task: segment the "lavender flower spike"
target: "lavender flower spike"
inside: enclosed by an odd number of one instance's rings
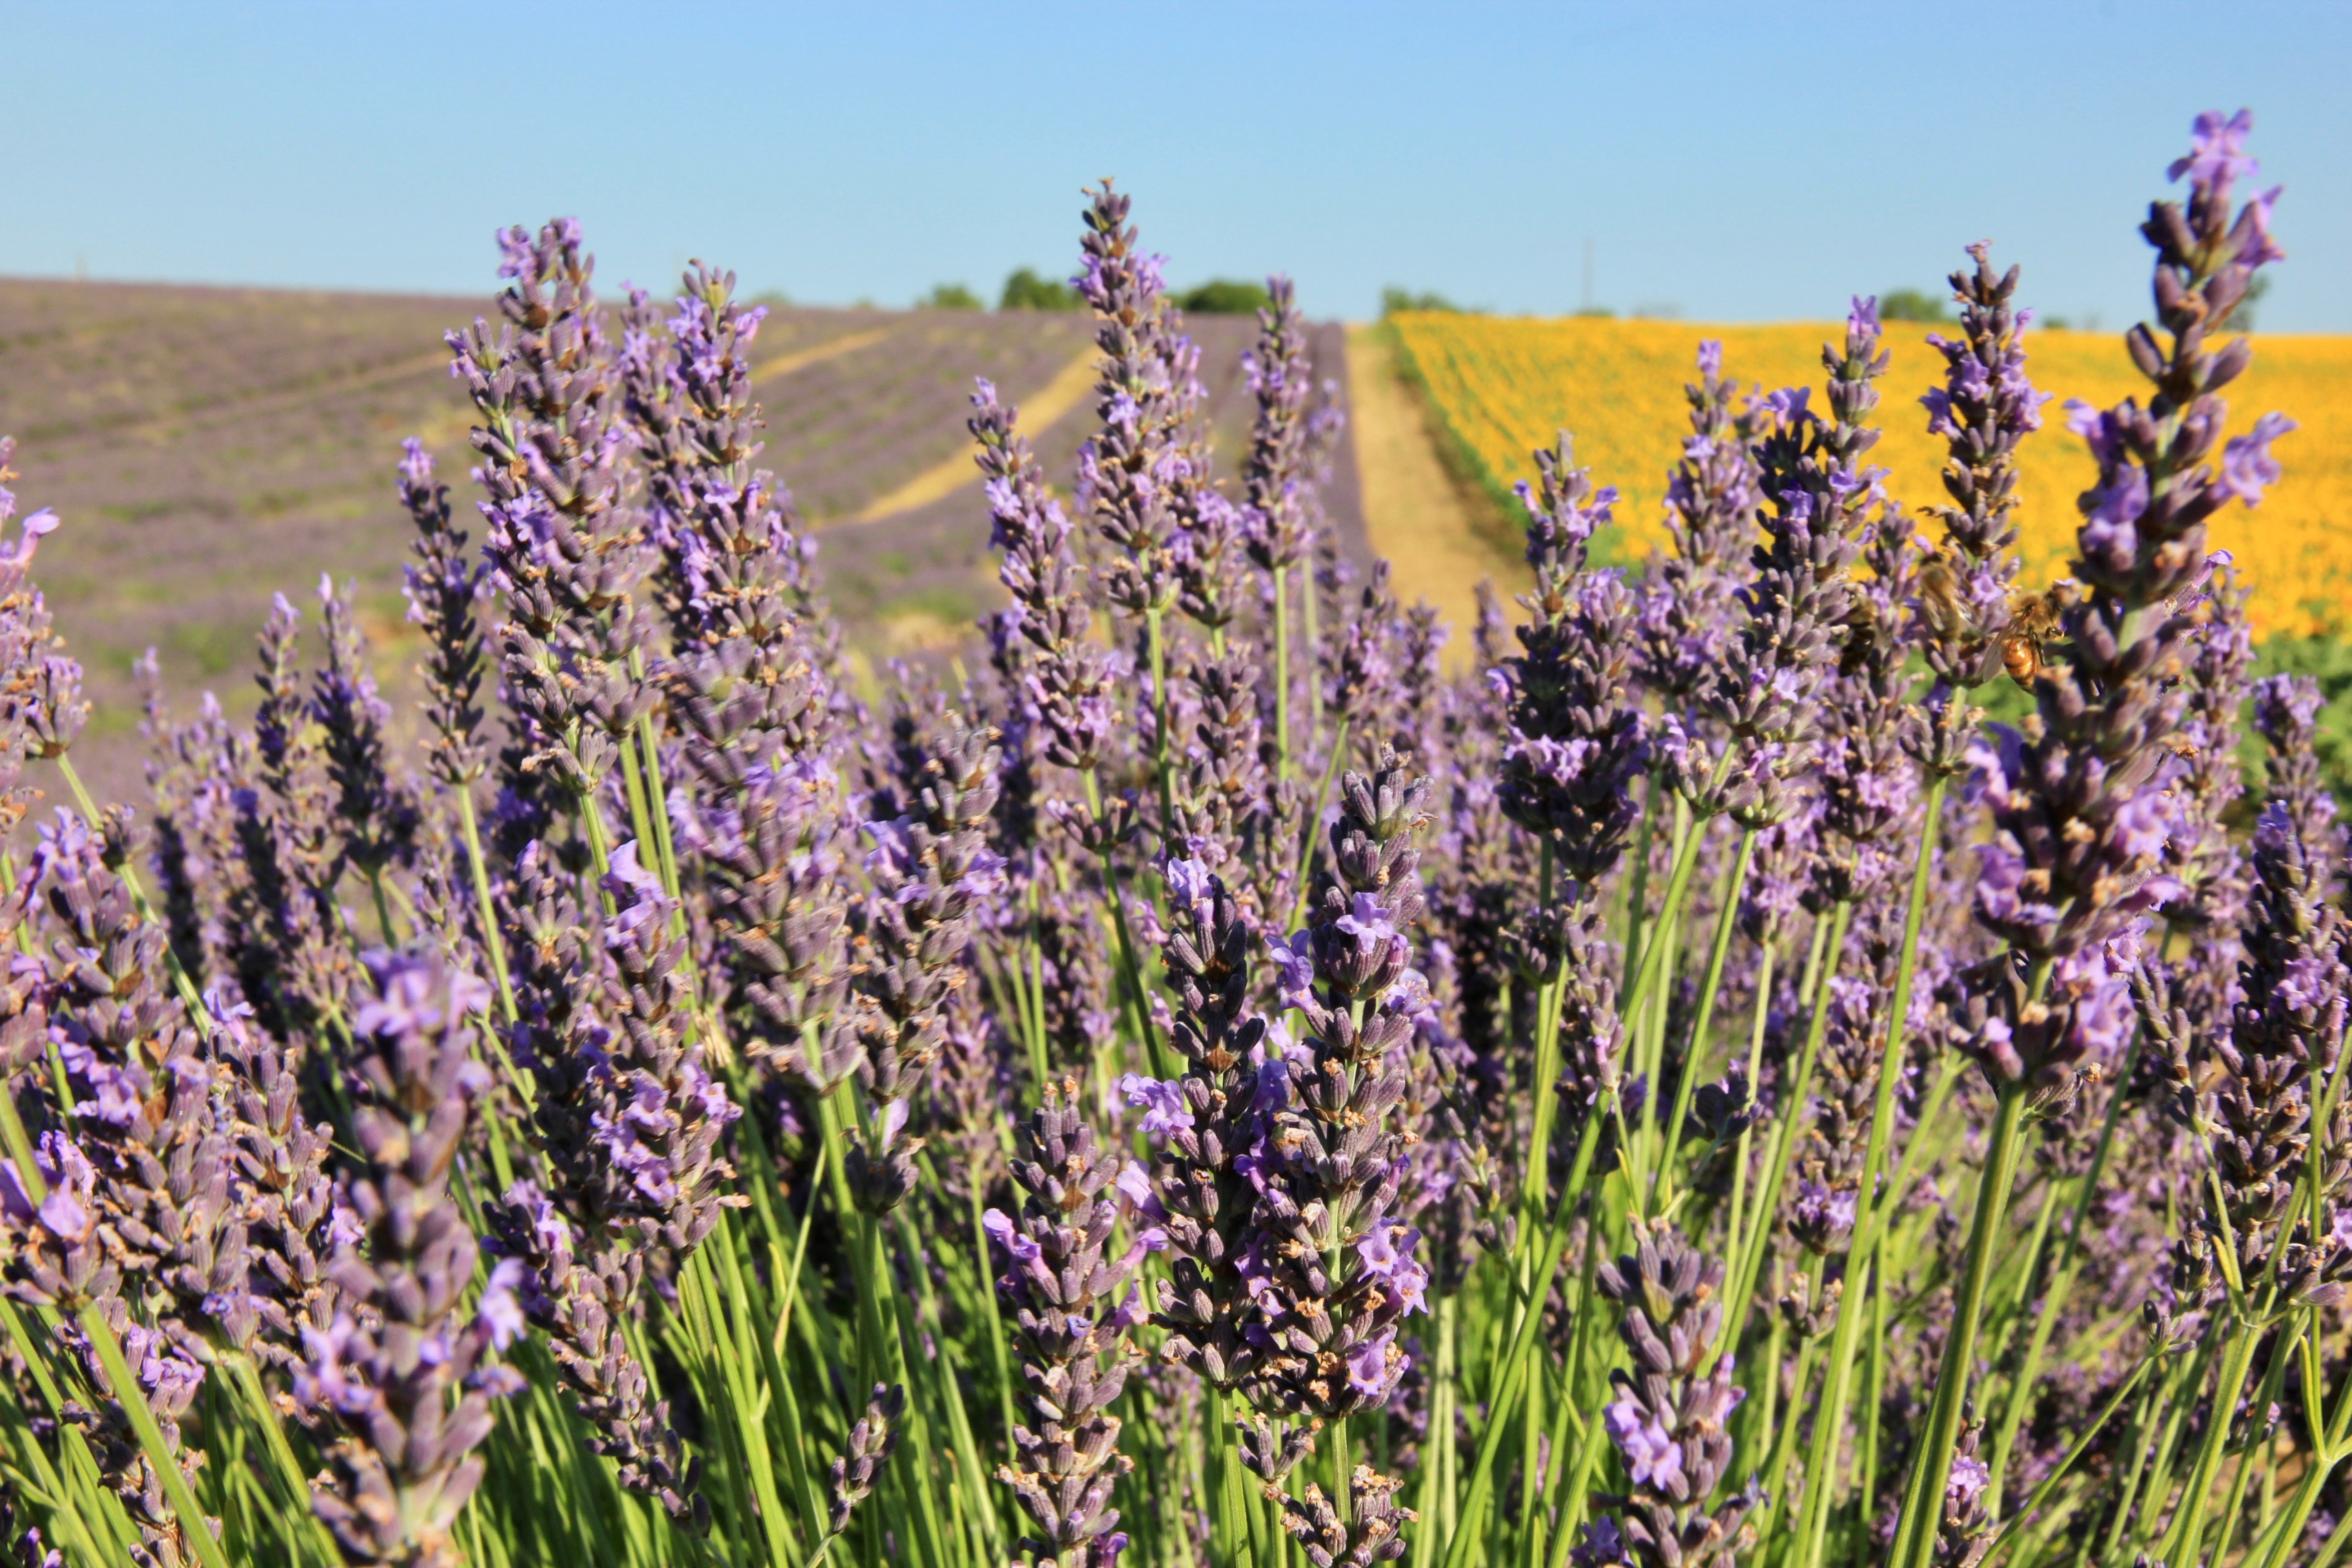
[[[1606,1500],[1622,1513],[1611,1535],[1622,1541],[1624,1560],[1643,1568],[1726,1568],[1754,1541],[1754,1527],[1745,1516],[1762,1500],[1752,1487],[1711,1513],[1706,1505],[1729,1467],[1733,1449],[1725,1424],[1744,1395],[1733,1384],[1731,1353],[1715,1354],[1723,1321],[1723,1266],[1686,1243],[1670,1219],[1633,1220],[1635,1250],[1598,1268],[1599,1291],[1623,1310],[1620,1331],[1633,1365],[1610,1373],[1617,1396],[1602,1415],[1626,1468],[1631,1491]]]
[[[363,1238],[338,1254],[330,1268],[348,1307],[327,1329],[305,1334],[310,1358],[297,1379],[296,1398],[320,1411],[337,1435],[313,1506],[352,1564],[435,1568],[464,1562],[453,1528],[481,1478],[484,1460],[474,1452],[492,1426],[490,1401],[521,1386],[492,1353],[512,1332],[492,1303],[468,1322],[458,1311],[477,1262],[477,1244],[448,1189],[451,1168],[487,1074],[472,1058],[473,1032],[467,1020],[488,1010],[489,988],[439,958],[376,952],[367,961],[377,993],[355,1011],[356,1075],[366,1095],[352,1129],[366,1164],[349,1190]]]
[[[1128,1282],[1146,1250],[1140,1240],[1118,1256],[1107,1250],[1119,1209],[1112,1193],[1124,1162],[1103,1150],[1077,1110],[1075,1081],[1046,1087],[1043,1104],[1021,1129],[1021,1151],[1010,1166],[1024,1205],[1014,1217],[990,1209],[984,1222],[1004,1269],[996,1288],[1011,1312],[1022,1385],[1015,1405],[1036,1426],[1016,1424],[1010,1435],[1015,1462],[999,1468],[996,1478],[1014,1491],[1034,1525],[1020,1545],[1043,1563],[1066,1563],[1076,1551],[1097,1562],[1120,1515],[1109,1505],[1115,1483],[1132,1470],[1134,1461],[1118,1450],[1121,1419],[1110,1412],[1139,1355],[1126,1335],[1144,1317],[1139,1292]]]
[[[1536,454],[1542,484],[1540,500],[1521,485],[1527,513],[1527,557],[1535,570],[1535,590],[1520,598],[1530,617],[1517,632],[1523,649],[1489,676],[1507,693],[1507,732],[1498,788],[1504,812],[1551,847],[1561,874],[1580,884],[1594,882],[1615,866],[1637,814],[1631,790],[1646,762],[1643,717],[1625,696],[1634,654],[1634,605],[1617,573],[1585,570],[1591,532],[1608,522],[1616,491],[1592,489],[1585,470],[1571,468],[1570,439],[1563,431],[1556,449]]]

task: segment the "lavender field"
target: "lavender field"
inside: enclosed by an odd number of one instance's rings
[[[92,710],[83,771],[115,793],[139,787],[141,689],[131,665],[152,647],[166,687],[184,708],[207,689],[241,713],[254,702],[247,669],[272,592],[305,590],[321,571],[351,583],[380,681],[412,699],[418,647],[399,591],[407,540],[388,464],[410,435],[455,474],[473,460],[466,435],[473,414],[438,334],[496,306],[466,300],[0,279],[0,432],[14,433],[36,493],[72,523],[45,546],[43,585],[87,670]],[[973,376],[987,373],[1017,397],[1042,391],[1089,351],[1089,324],[1078,314],[784,309],[765,321],[751,365],[772,457],[824,537],[830,603],[866,660],[938,649],[966,637],[995,593],[976,470],[956,490],[868,521],[859,514],[941,465],[969,467],[961,414]],[[1255,331],[1246,318],[1200,321],[1211,419],[1224,449],[1239,449],[1251,416],[1238,363]],[[1353,558],[1367,563],[1351,454],[1340,455],[1328,507]],[[1042,437],[1050,461],[1066,473],[1085,434],[1082,410]],[[1317,329],[1313,357],[1334,376],[1346,374],[1337,328]]]
[[[1719,340],[1694,341],[1655,554],[1627,551],[1620,491],[1559,432],[1517,487],[1519,591],[1451,627],[1370,545],[1343,355],[1276,276],[1255,319],[1186,315],[1139,201],[1105,180],[1079,211],[1071,314],[763,310],[701,262],[658,295],[606,290],[577,220],[499,230],[489,303],[16,283],[0,289],[0,1543],[21,1563],[1170,1568],[2329,1568],[2352,1541],[2352,949],[2346,833],[2319,765],[2320,684],[2257,668],[2243,581],[2208,528],[2261,509],[2296,462],[2292,409],[2227,420],[2261,341],[2242,328],[2292,229],[2253,155],[2252,114],[2210,112],[2146,159],[2149,318],[2124,335],[2137,388],[2103,407],[2039,387],[2031,268],[1957,226],[1933,381],[1898,384],[1877,297],[1856,293],[1803,384],[1758,385]],[[2020,447],[2061,422],[2084,443],[2067,577],[2032,581],[2019,557]],[[1902,495],[1873,453],[1906,420],[1943,447],[1933,492]],[[171,694],[142,721],[129,660],[152,641]]]

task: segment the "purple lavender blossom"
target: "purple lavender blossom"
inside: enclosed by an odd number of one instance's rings
[[[487,1009],[489,991],[478,979],[446,968],[438,958],[377,953],[369,958],[376,992],[356,1010],[352,1028],[363,1042],[355,1072],[369,1096],[355,1116],[354,1136],[368,1163],[350,1189],[352,1206],[365,1230],[365,1244],[339,1252],[329,1267],[352,1313],[307,1336],[312,1354],[297,1388],[331,1415],[340,1437],[327,1451],[329,1476],[313,1490],[313,1509],[353,1561],[457,1564],[453,1526],[483,1474],[483,1460],[472,1452],[490,1431],[492,1398],[515,1391],[520,1381],[492,1359],[497,1324],[458,1313],[475,1268],[477,1245],[447,1189],[453,1156],[488,1077],[471,1058],[471,1018]]]
[[[1621,1333],[1634,1366],[1610,1373],[1617,1395],[1601,1415],[1626,1468],[1633,1490],[1622,1499],[1605,1500],[1621,1510],[1613,1533],[1629,1561],[1644,1568],[1670,1568],[1676,1564],[1727,1564],[1754,1540],[1747,1515],[1757,1500],[1752,1495],[1733,1498],[1710,1513],[1708,1504],[1730,1464],[1732,1444],[1725,1425],[1743,1395],[1732,1384],[1733,1358],[1716,1352],[1725,1307],[1717,1296],[1724,1268],[1689,1245],[1667,1219],[1647,1222],[1635,1219],[1635,1252],[1600,1267],[1595,1280],[1601,1294],[1622,1309]]]
[[[1021,1406],[1038,1425],[1015,1425],[1010,1436],[1015,1462],[999,1468],[996,1478],[1013,1490],[1034,1524],[1022,1548],[1061,1560],[1066,1552],[1090,1548],[1115,1529],[1120,1515],[1110,1504],[1114,1485],[1133,1469],[1133,1460],[1118,1451],[1119,1420],[1107,1408],[1118,1398],[1139,1354],[1125,1336],[1144,1316],[1136,1289],[1127,1283],[1145,1251],[1139,1241],[1119,1256],[1106,1251],[1118,1210],[1110,1194],[1123,1162],[1103,1152],[1075,1107],[1076,1085],[1046,1088],[1043,1105],[1022,1129],[1022,1151],[1011,1169],[1024,1203],[1015,1217],[993,1211],[988,1227],[1010,1266],[996,1286],[1006,1305],[1022,1371]]]

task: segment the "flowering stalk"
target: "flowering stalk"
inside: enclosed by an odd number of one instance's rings
[[[484,714],[478,703],[485,660],[477,607],[483,595],[488,569],[466,559],[466,532],[453,527],[447,488],[436,482],[433,460],[419,439],[409,438],[398,468],[398,492],[416,534],[411,547],[417,559],[403,568],[408,620],[421,628],[427,646],[422,708],[432,733],[426,743],[427,768],[457,798],[475,903],[477,930],[492,968],[503,1018],[510,1026],[518,1016],[502,934],[482,849],[472,787],[488,768],[488,749],[478,735]]]
[[[1106,181],[1089,194],[1076,291],[1097,315],[1097,342],[1103,354],[1097,408],[1103,428],[1080,449],[1081,494],[1102,535],[1119,550],[1101,583],[1110,605],[1141,620],[1157,718],[1153,754],[1164,824],[1173,786],[1164,617],[1182,589],[1178,548],[1206,489],[1205,454],[1193,426],[1203,392],[1197,379],[1199,351],[1181,331],[1181,317],[1165,296],[1161,258],[1137,251],[1135,228],[1126,222],[1131,201]]]
[[[296,1398],[330,1418],[340,1436],[327,1452],[331,1474],[314,1494],[313,1509],[333,1531],[348,1563],[420,1568],[462,1563],[453,1527],[482,1476],[483,1459],[472,1452],[490,1432],[490,1400],[519,1390],[521,1380],[493,1359],[519,1327],[490,1297],[470,1321],[459,1310],[477,1260],[476,1243],[447,1188],[474,1096],[488,1087],[487,1074],[471,1059],[469,1018],[488,1010],[488,987],[433,959],[377,952],[369,959],[378,995],[357,1010],[352,1027],[364,1051],[356,1068],[368,1093],[353,1127],[367,1173],[351,1184],[351,1201],[365,1241],[339,1252],[329,1269],[349,1305],[324,1331],[305,1331],[309,1360],[297,1380]]]
[[[1088,574],[1071,555],[1069,522],[1045,482],[1026,438],[1016,432],[1016,410],[999,402],[992,384],[978,382],[968,426],[981,447],[975,458],[984,477],[993,525],[992,545],[1004,552],[998,574],[1015,600],[1021,636],[1035,652],[1026,688],[1047,731],[1046,758],[1080,774],[1087,792],[1084,816],[1071,812],[1076,837],[1098,857],[1108,895],[1132,1026],[1160,1075],[1166,1077],[1131,935],[1114,852],[1131,826],[1124,808],[1106,814],[1096,774],[1118,717],[1112,691],[1132,670],[1124,656],[1102,647],[1088,637],[1092,616],[1086,599]],[[1132,572],[1120,579],[1129,598],[1149,597],[1145,579]]]
[[[1625,696],[1633,654],[1633,609],[1618,574],[1587,570],[1590,539],[1607,521],[1617,495],[1613,488],[1592,489],[1586,470],[1571,468],[1569,437],[1562,432],[1556,450],[1537,453],[1541,498],[1523,484],[1518,491],[1528,517],[1526,556],[1536,575],[1533,592],[1520,598],[1530,618],[1516,631],[1523,651],[1488,675],[1505,697],[1505,742],[1496,794],[1504,812],[1537,838],[1543,858],[1542,897],[1549,904],[1554,873],[1567,878],[1566,908],[1556,915],[1563,932],[1620,858],[1637,816],[1631,789],[1645,761],[1643,719]],[[1559,991],[1567,976],[1556,955],[1540,1005],[1531,1089],[1534,1104],[1530,1172],[1547,1172],[1558,1075]],[[1532,1244],[1541,1224],[1547,1193],[1539,1173],[1523,1188],[1522,1243]]]
[[[1147,1250],[1144,1237],[1116,1257],[1107,1251],[1118,1210],[1110,1194],[1124,1163],[1103,1152],[1075,1106],[1076,1085],[1046,1086],[1043,1104],[1021,1129],[1022,1149],[1011,1170],[1024,1201],[1017,1216],[989,1210],[985,1226],[1007,1270],[997,1281],[1022,1357],[1023,1402],[1037,1426],[1016,1425],[1009,1435],[1015,1460],[996,1472],[1020,1500],[1034,1528],[1020,1543],[1034,1563],[1065,1568],[1108,1568],[1127,1543],[1110,1500],[1117,1481],[1133,1470],[1133,1460],[1118,1451],[1121,1420],[1110,1411],[1138,1358],[1126,1335],[1144,1316],[1139,1294],[1128,1282]]]
[[[1836,633],[1851,617],[1856,595],[1849,573],[1884,471],[1861,466],[1880,432],[1864,423],[1879,399],[1874,384],[1887,368],[1874,300],[1856,298],[1848,317],[1843,349],[1822,348],[1832,418],[1824,422],[1808,414],[1803,391],[1775,395],[1781,417],[1761,448],[1765,491],[1779,498],[1756,555],[1757,577],[1744,595],[1749,616],[1712,699],[1723,721],[1740,760],[1698,804],[1702,812],[1727,812],[1744,826],[1770,826],[1791,812],[1786,781],[1815,754],[1821,723],[1813,696],[1837,677]],[[1753,1299],[1827,1023],[1831,987],[1858,889],[1846,883],[1831,889],[1828,937],[1801,1058],[1788,1086],[1747,1235],[1732,1237],[1732,1345],[1737,1345]],[[1685,787],[1695,773],[1684,763]]]
[[[1633,1220],[1634,1252],[1600,1268],[1596,1286],[1622,1313],[1620,1331],[1634,1366],[1610,1375],[1616,1396],[1601,1416],[1620,1456],[1631,1490],[1602,1500],[1621,1513],[1593,1521],[1586,1539],[1586,1561],[1662,1568],[1732,1563],[1755,1540],[1755,1527],[1747,1517],[1763,1500],[1752,1486],[1711,1513],[1707,1503],[1730,1469],[1732,1444],[1725,1424],[1745,1395],[1732,1382],[1733,1356],[1721,1347],[1723,1265],[1691,1247],[1668,1219]]]
[[[1244,359],[1244,371],[1256,406],[1250,453],[1244,468],[1245,546],[1252,561],[1270,576],[1275,645],[1271,681],[1276,710],[1276,778],[1288,780],[1293,763],[1289,707],[1293,672],[1289,644],[1289,571],[1307,559],[1313,542],[1307,445],[1311,437],[1307,404],[1313,386],[1303,327],[1290,279],[1277,276],[1267,279],[1269,304],[1259,310],[1259,334],[1255,352]]]
[[[1963,1302],[1979,1301],[2011,1173],[2006,1170],[2023,1116],[2059,1113],[2073,1102],[2078,1063],[2112,1050],[2121,1024],[2124,954],[2145,914],[2176,889],[2158,870],[2168,834],[2159,772],[2184,695],[2164,684],[2189,627],[2170,605],[2209,571],[2201,547],[2206,520],[2231,498],[2255,500],[2276,472],[2268,444],[2288,426],[2272,416],[2227,447],[2219,476],[2203,461],[2220,443],[2222,409],[2215,392],[2247,364],[2251,350],[2242,337],[2216,353],[2206,346],[2244,297],[2256,268],[2279,254],[2266,228],[2274,192],[2236,207],[2231,186],[2254,166],[2242,151],[2251,117],[2200,116],[2192,152],[2170,171],[2191,179],[2189,206],[2158,202],[2143,232],[2158,251],[2156,297],[2168,351],[2145,324],[2126,334],[2126,348],[2157,389],[2145,410],[2133,399],[2105,412],[2073,404],[2069,426],[2086,437],[2100,466],[2099,484],[2083,496],[2076,592],[2063,609],[2064,661],[2040,673],[2035,729],[1979,762],[1998,834],[1983,855],[1978,919],[2011,947],[1966,977],[1966,1044],[2000,1095],[1963,1284]],[[1896,1550],[1897,1568],[1924,1567],[1934,1546],[1918,1502],[1943,1496],[1968,1390],[1977,1321],[1964,1310],[1957,1313]],[[2194,1544],[2221,1438],[2210,1429],[2165,1549]],[[2232,1346],[2214,1408],[2233,1408],[2243,1375]]]
[[[502,679],[535,743],[521,763],[526,773],[545,769],[580,813],[598,876],[607,871],[610,843],[596,794],[654,695],[630,661],[642,638],[633,594],[646,569],[640,522],[625,499],[620,388],[591,283],[593,260],[583,253],[580,226],[568,218],[544,226],[535,240],[520,228],[500,231],[503,330],[496,335],[479,320],[467,332],[448,332],[453,375],[464,381],[484,422],[471,436],[484,460],[473,472],[485,491],[486,551],[509,616],[498,634]]]

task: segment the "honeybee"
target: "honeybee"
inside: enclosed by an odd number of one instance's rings
[[[1940,552],[1923,560],[1914,583],[1921,612],[1932,635],[1940,642],[1956,643],[1979,634],[1975,619],[1961,594],[1959,577]]]
[[[2009,623],[2000,639],[2004,668],[2015,685],[2029,691],[2046,661],[2044,645],[2060,636],[2063,584],[2045,592],[2021,590],[2011,600]]]

